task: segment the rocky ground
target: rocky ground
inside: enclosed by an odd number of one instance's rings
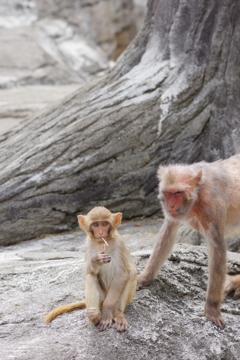
[[[129,324],[129,330],[123,333],[117,333],[113,327],[101,333],[89,323],[84,309],[61,315],[48,325],[43,322],[42,315],[58,305],[84,298],[84,277],[83,272],[84,238],[83,232],[78,231],[57,236],[47,235],[40,239],[23,242],[17,245],[0,248],[1,279],[0,288],[0,336],[1,360],[43,360],[47,359],[62,360],[104,359],[119,360],[142,360],[147,358],[165,360],[240,360],[239,338],[240,334],[239,325],[240,316],[239,301],[234,301],[230,295],[222,304],[223,315],[226,322],[226,328],[221,330],[199,314],[202,312],[206,290],[207,272],[207,252],[205,247],[189,245],[181,243],[176,245],[172,254],[159,275],[152,285],[138,292],[132,303],[127,307],[126,314]],[[140,219],[121,224],[120,231],[136,261],[138,272],[142,270],[149,255],[161,222],[157,219]],[[228,268],[231,273],[240,272],[240,254],[228,253]]]

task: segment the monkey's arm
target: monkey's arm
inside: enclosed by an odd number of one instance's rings
[[[102,316],[101,320],[99,324],[99,329],[104,331],[107,327],[111,326],[114,314],[118,309],[117,308],[118,302],[131,275],[127,272],[122,270],[119,270],[117,274],[114,278],[110,286],[109,290],[105,299],[103,303],[102,310]]]
[[[172,250],[176,236],[177,231],[180,224],[179,222],[171,221],[165,219],[163,224],[158,234],[152,253],[143,272],[138,276],[137,283],[137,290],[140,290],[143,286],[147,286],[153,281],[157,274],[159,269],[160,269]]]
[[[105,252],[101,252],[95,256],[92,257],[86,261],[86,274],[94,274],[94,275],[98,274],[101,266],[111,261],[111,256],[108,254],[103,253]]]

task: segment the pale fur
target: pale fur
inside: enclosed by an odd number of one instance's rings
[[[234,299],[239,299],[240,297],[240,274],[233,276],[230,277],[226,280],[224,290],[224,294],[225,296],[231,292],[234,292],[234,296],[233,294]]]
[[[86,216],[80,215],[78,217],[80,227],[87,233],[85,255],[86,294],[86,300],[81,302],[63,305],[58,307],[45,316],[45,322],[50,322],[57,316],[62,313],[80,308],[86,307],[89,320],[95,325],[99,324],[99,329],[104,330],[111,325],[112,321],[115,321],[117,331],[123,331],[127,329],[127,321],[124,315],[125,308],[131,301],[135,294],[136,288],[136,280],[137,272],[133,258],[126,247],[123,239],[119,234],[116,229],[120,224],[122,215],[121,213],[113,214],[107,209],[103,207],[96,207],[89,212]],[[91,222],[109,220],[111,226],[107,240],[109,246],[105,247],[104,254],[111,256],[111,260],[108,264],[101,261],[101,253],[103,250],[103,243],[96,240],[90,226]]]
[[[164,167],[160,166],[158,170],[159,186],[159,198],[164,212],[165,218],[163,225],[159,232],[153,251],[143,272],[138,278],[138,289],[151,283],[156,276],[159,270],[170,253],[172,249],[178,228],[181,223],[186,222],[203,234],[209,246],[209,275],[207,295],[204,314],[217,325],[222,328],[225,326],[221,316],[220,307],[223,296],[224,285],[226,270],[226,248],[224,236],[228,234],[239,233],[240,227],[240,155],[236,155],[224,160],[220,160],[212,163],[202,162],[189,165],[172,165]],[[183,202],[181,208],[178,208],[179,213],[177,217],[173,217],[167,209],[165,196],[163,191],[174,193],[179,190],[184,192]]]
[[[123,239],[115,229],[115,236],[108,243],[109,246],[105,248],[105,252],[111,256],[112,260],[108,263],[98,268],[96,274],[103,290],[106,294],[108,294],[114,279],[119,285],[121,288],[121,279],[124,278],[124,282],[128,279],[130,274],[133,273],[131,276],[135,274],[136,279],[136,270],[133,258],[126,247]],[[87,240],[85,256],[86,270],[86,275],[94,272],[88,259],[93,258],[102,250],[102,244],[95,244],[88,236]],[[129,290],[129,295],[124,301],[125,304],[124,309],[131,300],[135,293],[134,285],[133,288]],[[119,298],[115,296],[117,300]],[[119,296],[120,297],[121,293],[120,292]],[[106,297],[105,300],[107,300],[107,296]]]

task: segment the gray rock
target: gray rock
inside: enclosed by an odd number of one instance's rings
[[[206,246],[206,243],[203,236],[198,232],[189,226],[184,224],[179,228],[177,235],[176,242],[185,244],[196,245]],[[226,237],[225,239],[228,250],[232,252],[240,252],[240,238],[232,236],[233,237]]]
[[[65,0],[60,2],[55,0],[50,3],[46,0],[34,0],[40,19],[51,17],[54,17],[63,20],[72,26],[77,33],[92,42],[100,46],[103,51],[107,54],[108,58],[116,58],[120,47],[123,51],[136,34],[135,16],[134,9],[134,4],[132,0],[128,1],[122,0],[109,0],[105,1],[101,0],[85,0],[81,1],[75,0]]]
[[[0,89],[0,136],[4,134],[3,138],[8,135],[5,134],[6,133],[13,129],[16,129],[20,123],[21,120],[26,118],[32,115],[33,113],[46,107],[53,103],[57,103],[61,99],[72,93],[77,90],[81,86],[78,84],[72,84],[70,85],[42,85],[28,86],[4,89]]]
[[[184,224],[179,228],[177,235],[176,243],[181,243],[193,245],[202,245],[206,244],[204,242],[203,236],[198,232],[194,230],[191,226]]]
[[[61,84],[82,83],[86,81],[90,81],[93,75],[100,74],[109,68],[109,59],[116,59],[134,37],[136,33],[133,1],[113,0],[80,1],[75,0],[67,1],[57,1],[33,0],[20,2],[16,0],[7,1],[3,0],[0,5],[0,49],[0,88],[38,84]]]
[[[199,316],[203,309],[206,290],[207,272],[207,248],[188,245],[176,245],[172,254],[151,286],[138,292],[132,303],[125,309],[130,328],[124,333],[117,333],[113,327],[101,333],[87,321],[85,311],[81,310],[61,315],[48,325],[44,324],[42,315],[55,306],[84,298],[83,258],[84,254],[84,233],[78,232],[56,236],[51,236],[0,249],[0,271],[1,275],[0,292],[0,332],[1,360],[14,359],[22,360],[69,359],[81,360],[83,359],[142,360],[147,358],[169,360],[238,360],[240,352],[239,338],[240,334],[239,325],[239,301],[234,301],[230,295],[222,304],[223,315],[226,322],[226,329],[220,330],[205,318]],[[124,223],[120,228],[120,232],[125,238],[126,243],[135,258],[139,272],[144,268],[159,226],[159,221],[152,219]],[[240,272],[240,259],[238,254],[228,253],[228,268],[231,273]]]
[[[3,88],[22,85],[53,84],[60,84],[83,83],[90,80],[94,74],[101,72],[108,69],[108,59],[101,49],[95,45],[75,34],[73,28],[62,20],[52,19],[46,19],[36,22],[30,27],[22,27],[6,29],[2,29],[0,33],[0,45],[1,49],[0,56],[0,87]]]
[[[143,18],[146,7],[145,3],[137,4],[137,13],[132,1],[80,1],[76,0],[62,1],[27,0],[19,2],[18,0],[2,0],[0,4],[0,100],[0,135],[11,129],[15,129],[20,120],[32,115],[37,110],[69,93],[65,88],[90,81],[94,77],[102,76],[110,67],[114,66],[114,62],[108,59],[115,59],[125,49],[136,33],[136,22],[143,22]],[[7,90],[15,88],[13,92]],[[16,94],[20,95],[16,100]],[[51,85],[55,87],[50,90]]]
[[[233,237],[227,238],[225,239],[228,247],[229,251],[240,253],[240,238],[238,235],[237,237]]]

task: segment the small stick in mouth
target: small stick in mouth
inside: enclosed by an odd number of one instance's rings
[[[104,253],[105,251],[106,246],[109,246],[107,242],[104,238],[102,238],[103,242],[102,246],[103,248]]]

